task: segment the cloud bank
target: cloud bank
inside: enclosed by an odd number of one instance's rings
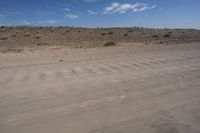
[[[104,8],[103,14],[107,14],[120,13],[125,13],[129,11],[135,12],[139,12],[152,9],[156,7],[156,5],[150,6],[148,4],[142,3],[135,3],[133,4],[129,3],[125,3],[121,4],[117,2],[114,2],[112,3],[108,6]]]

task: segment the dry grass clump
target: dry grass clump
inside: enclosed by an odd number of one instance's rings
[[[40,36],[36,36],[35,39],[41,39],[41,37]]]
[[[170,38],[172,33],[173,32],[169,32],[164,35],[163,36],[163,37],[168,38]]]
[[[108,35],[105,33],[101,33],[102,36]]]
[[[0,26],[1,29],[5,28],[5,26]]]
[[[125,33],[124,36],[127,37],[128,35],[128,33]]]
[[[17,37],[17,34],[13,34],[12,37]]]
[[[30,37],[30,34],[26,33],[28,34],[23,35],[26,37]]]
[[[114,32],[109,32],[108,35],[112,35],[113,33]]]
[[[0,38],[0,40],[8,40],[8,37],[4,36]]]
[[[111,41],[107,42],[103,45],[106,46],[116,46],[117,44],[115,42]]]
[[[154,38],[158,38],[160,36],[156,35],[151,36]]]
[[[36,43],[37,46],[48,46],[48,43],[44,42],[39,42],[41,43]]]
[[[24,50],[25,49],[15,47],[15,46],[8,44],[10,45],[8,45],[5,47],[0,48],[0,53],[8,53],[9,52],[18,53]]]

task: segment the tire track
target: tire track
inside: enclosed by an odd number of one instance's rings
[[[59,80],[65,79],[68,77],[90,75],[96,76],[104,74],[121,73],[135,71],[139,69],[153,69],[158,67],[162,67],[168,65],[174,65],[178,63],[183,63],[183,61],[188,61],[198,59],[195,57],[188,57],[185,59],[171,59],[173,58],[159,59],[151,58],[146,60],[146,61],[134,63],[137,61],[124,61],[121,63],[107,63],[89,66],[83,65],[85,66],[77,66],[69,68],[69,67],[64,68],[57,71],[58,70],[49,69],[42,71],[29,72],[23,71],[16,71],[9,74],[10,75],[2,78],[1,77],[2,82],[0,81],[3,84],[8,84],[12,82],[21,82],[23,83],[31,81],[31,82],[36,81],[44,81],[56,79]]]

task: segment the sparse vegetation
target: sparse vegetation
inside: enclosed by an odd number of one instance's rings
[[[127,37],[128,35],[128,33],[125,33],[124,36]]]
[[[36,36],[35,39],[41,39],[41,37],[40,36]]]
[[[5,26],[0,26],[1,29],[5,28]]]
[[[0,38],[0,40],[8,40],[8,37],[4,36]]]
[[[108,35],[112,35],[113,33],[114,32],[109,32]]]
[[[42,46],[48,45],[48,43],[43,42],[41,42],[43,43],[38,43],[35,45]]]
[[[17,37],[17,34],[13,34],[12,37]]]
[[[26,37],[30,37],[30,34],[26,33],[28,34],[23,35]]]
[[[165,34],[164,33],[163,37],[168,38],[170,38],[172,33],[170,32],[169,32]]]
[[[108,35],[105,33],[101,33],[102,36]]]
[[[145,35],[147,33],[143,32],[142,35]]]
[[[116,46],[116,43],[112,41],[108,42],[107,42],[103,45],[106,46]]]
[[[5,48],[4,46],[1,50],[0,48],[0,53],[5,53],[9,52],[18,53],[24,50],[22,48],[18,48],[11,44],[8,44],[8,46],[7,44]]]
[[[160,44],[160,43],[164,44],[168,43],[169,44],[176,43],[189,42],[196,42],[200,41],[200,31],[196,30],[180,29],[181,30],[171,29],[166,30],[162,29],[145,29],[137,28],[139,29],[133,28],[101,28],[97,29],[94,28],[90,29],[84,28],[78,27],[80,28],[68,27],[17,27],[13,26],[11,27],[7,26],[0,30],[0,47],[12,45],[16,48],[32,46],[46,46],[59,45],[68,47],[73,48],[90,48],[102,46],[113,46],[117,44],[109,43],[107,44],[108,41],[112,41],[118,44],[117,42],[125,44],[127,43],[136,42],[143,44],[147,42],[150,44],[156,44],[154,43]],[[43,43],[46,42],[46,44]]]
[[[151,36],[154,38],[158,38],[160,36],[156,35]]]

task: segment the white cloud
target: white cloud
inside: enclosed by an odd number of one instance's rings
[[[115,2],[113,3],[111,3],[111,5],[107,7],[106,7],[104,11],[107,12],[112,12],[112,11],[117,9],[120,5],[119,3]]]
[[[58,22],[56,20],[48,19],[45,21],[50,24],[54,24]]]
[[[56,20],[50,19],[45,19],[47,20],[43,20],[37,21],[37,23],[42,24],[56,24],[58,22]]]
[[[31,23],[26,20],[24,20],[19,24],[22,25],[31,25]]]
[[[90,3],[100,1],[98,0],[82,0],[85,2]]]
[[[153,9],[157,7],[158,6],[154,5],[149,8],[149,9]]]
[[[97,15],[98,13],[94,11],[90,10],[87,10],[87,12],[91,15]]]
[[[49,11],[41,9],[37,9],[39,10],[35,10],[34,13],[37,15],[41,15],[39,16],[45,15],[54,14],[54,12],[53,11]]]
[[[79,17],[78,15],[72,14],[66,14],[65,17],[69,19],[75,19]]]
[[[71,10],[69,8],[65,8],[64,7],[63,11],[67,12]]]
[[[156,5],[150,6],[148,4],[142,3],[133,3],[135,4],[127,3],[121,4],[117,2],[113,2],[115,3],[111,3],[110,6],[105,7],[103,13],[104,14],[112,14],[117,12],[120,13],[126,13],[128,11],[139,12],[152,9],[156,7]]]

